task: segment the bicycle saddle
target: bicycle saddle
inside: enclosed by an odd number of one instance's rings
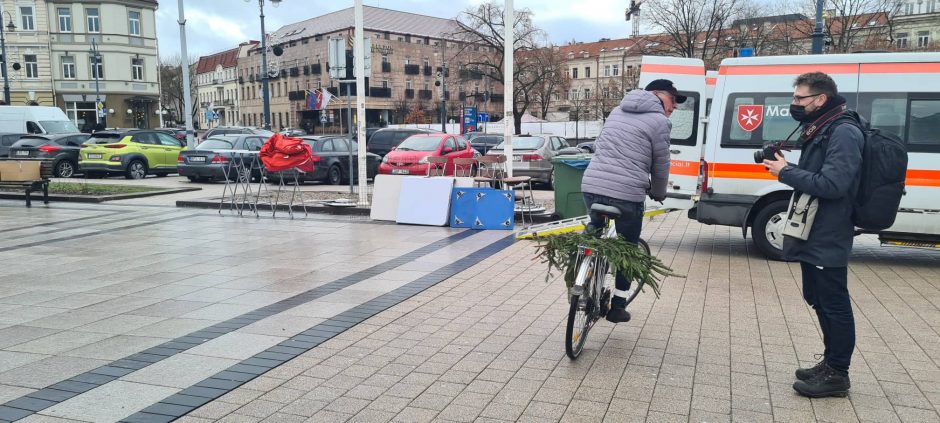
[[[616,219],[621,216],[621,212],[618,208],[611,206],[601,204],[597,203],[593,203],[591,207],[591,212],[596,213],[600,215],[606,216],[610,219]]]

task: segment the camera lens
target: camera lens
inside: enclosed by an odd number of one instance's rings
[[[754,162],[757,163],[763,163],[763,162],[765,158],[762,150],[758,150],[753,153]]]

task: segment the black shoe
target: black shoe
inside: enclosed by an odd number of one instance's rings
[[[800,380],[796,381],[793,385],[793,389],[801,395],[812,398],[832,397],[846,397],[850,388],[850,381],[847,373],[836,370],[825,364],[822,369],[811,379],[806,381]]]
[[[825,358],[822,358],[822,355],[817,355],[816,358],[821,360],[814,366],[810,368],[800,368],[795,371],[795,375],[797,379],[803,381],[807,381],[811,379],[821,371],[825,366]]]
[[[606,318],[609,322],[616,323],[622,323],[630,321],[631,317],[630,313],[623,308],[611,308],[607,313]]]

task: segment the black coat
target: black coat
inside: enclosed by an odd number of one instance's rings
[[[859,128],[841,118],[830,128],[821,128],[812,139],[804,144],[798,166],[782,171],[779,176],[780,182],[793,187],[795,191],[818,197],[819,205],[809,238],[804,241],[785,236],[783,246],[784,258],[823,267],[846,267],[852,248],[855,228],[852,222],[852,209],[860,178],[859,172],[864,144],[864,136]],[[831,133],[828,142],[821,142],[827,133]]]

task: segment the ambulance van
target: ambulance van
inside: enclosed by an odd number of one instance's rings
[[[783,141],[798,125],[789,115],[794,79],[804,72],[823,71],[832,77],[849,106],[870,122],[871,126],[898,136],[906,143],[909,155],[906,189],[894,226],[876,234],[884,244],[940,248],[940,53],[868,53],[861,54],[785,56],[726,59],[722,61],[709,99],[711,75],[707,75],[700,60],[675,58],[643,58],[640,84],[659,78],[673,79],[679,89],[696,96],[694,104],[673,117],[672,162],[668,206],[689,209],[689,217],[704,223],[741,227],[745,237],[750,227],[755,246],[769,258],[780,259],[782,254],[782,229],[791,189],[780,183],[752,158],[764,141]],[[794,136],[789,143],[795,150],[785,154],[789,162],[797,162],[800,154]]]

